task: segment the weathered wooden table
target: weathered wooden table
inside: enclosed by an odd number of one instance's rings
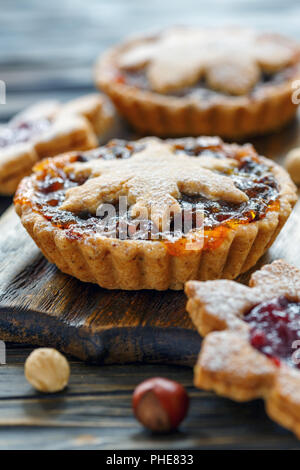
[[[7,350],[7,366],[0,366],[0,449],[217,449],[262,448],[279,449],[300,448],[300,444],[292,435],[269,420],[265,415],[262,402],[238,404],[195,389],[192,385],[192,369],[176,366],[150,365],[94,366],[71,360],[72,373],[70,385],[66,392],[53,396],[41,396],[34,392],[24,379],[23,364],[32,348],[10,343]],[[281,3],[255,0],[248,2],[212,0],[205,6],[196,0],[143,1],[103,0],[78,1],[54,0],[48,3],[29,0],[23,4],[15,0],[2,0],[0,22],[1,53],[0,58],[0,79],[7,83],[7,105],[0,105],[0,120],[4,121],[28,104],[37,100],[51,97],[67,99],[92,90],[91,66],[97,54],[127,34],[172,23],[217,24],[244,24],[281,31],[300,39],[300,4],[295,0],[287,0]],[[179,432],[163,437],[156,437],[142,430],[131,414],[131,395],[135,385],[146,378],[158,375],[173,378],[186,386],[191,398],[190,412]],[[298,125],[294,123],[288,130],[274,137],[257,141],[258,148],[268,155],[283,154],[300,140]],[[293,244],[287,253],[290,259],[299,246],[299,238],[294,234]],[[8,198],[0,198],[0,213],[12,202]],[[286,244],[284,235],[280,245]]]

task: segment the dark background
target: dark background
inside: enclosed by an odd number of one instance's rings
[[[120,449],[124,448],[175,449],[299,448],[299,442],[287,431],[278,426],[266,417],[262,402],[238,404],[195,389],[192,385],[192,370],[188,368],[152,365],[136,365],[96,367],[73,361],[70,387],[65,393],[52,396],[37,395],[24,378],[23,364],[31,349],[11,344],[7,352],[7,366],[0,366],[0,449]],[[209,0],[204,2],[195,0],[33,0],[0,0],[0,78],[7,84],[7,104],[0,106],[0,121],[8,120],[15,112],[38,100],[52,97],[65,100],[93,90],[92,66],[98,54],[127,35],[172,24],[218,25],[225,24],[245,25],[287,34],[300,40],[300,2],[295,0],[229,0]],[[131,414],[131,397],[134,387],[142,380],[156,375],[165,376],[179,381],[188,388],[191,399],[190,413],[179,432],[165,437],[155,437],[143,431]],[[8,198],[0,198],[0,213],[12,201]]]

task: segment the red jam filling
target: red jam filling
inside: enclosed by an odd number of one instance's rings
[[[278,365],[283,361],[294,367],[300,368],[300,364],[297,364],[296,352],[300,345],[294,342],[300,340],[300,302],[289,301],[286,297],[282,296],[277,298],[261,303],[254,307],[245,315],[244,319],[250,326],[250,340],[253,347],[254,347],[269,357]]]
[[[18,122],[14,123],[12,122],[0,129],[0,148],[8,147],[15,144],[22,143],[26,142],[47,130],[50,125],[50,120],[43,118],[31,121]]]
[[[238,224],[250,223],[264,217],[268,211],[275,210],[279,208],[277,183],[269,167],[260,159],[251,146],[237,146],[227,145],[217,138],[189,138],[170,141],[174,147],[175,152],[184,152],[192,156],[199,157],[209,155],[222,159],[231,158],[237,159],[239,163],[238,167],[230,170],[226,175],[233,179],[235,185],[249,196],[249,200],[241,204],[234,204],[221,201],[213,201],[201,196],[192,197],[182,193],[180,201],[183,217],[187,216],[192,219],[192,228],[197,230],[197,215],[199,210],[203,211],[204,219],[204,249],[213,249],[217,247],[223,242],[228,230],[233,228]],[[97,232],[109,237],[120,237],[119,225],[127,225],[127,237],[133,239],[153,240],[153,229],[151,220],[140,221],[141,230],[132,230],[134,223],[128,212],[123,220],[116,206],[116,216],[103,226],[102,219],[87,212],[75,214],[71,212],[57,210],[64,200],[67,188],[84,184],[85,180],[76,179],[75,175],[64,173],[64,166],[70,162],[69,156],[65,162],[61,159],[57,161],[42,162],[35,167],[36,180],[34,198],[29,201],[19,200],[16,194],[16,201],[20,203],[29,203],[55,225],[66,230],[69,236],[78,238],[89,232]],[[129,158],[136,152],[142,150],[145,145],[141,142],[130,142],[119,140],[114,140],[105,146],[89,152],[72,155],[72,161],[84,162],[94,159],[102,158],[107,160]],[[182,240],[186,233],[175,231],[171,221],[170,232],[158,235],[155,239],[172,240],[166,248],[179,255],[184,248]]]

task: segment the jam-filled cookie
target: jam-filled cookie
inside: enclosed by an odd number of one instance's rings
[[[299,352],[300,342],[299,338],[300,324],[300,270],[280,260],[267,265],[253,274],[248,287],[233,281],[223,280],[203,282],[189,281],[185,288],[188,298],[187,309],[198,331],[205,337],[195,369],[194,383],[197,387],[207,390],[213,390],[219,394],[240,401],[264,398],[267,412],[272,419],[291,430],[300,438],[300,357]]]
[[[263,33],[247,29],[231,28],[218,28],[206,29],[187,27],[169,28],[158,34],[145,36],[125,42],[107,52],[98,62],[95,73],[96,82],[112,99],[119,110],[139,132],[162,136],[217,135],[229,138],[238,138],[277,130],[291,120],[296,111],[296,106],[292,101],[292,83],[299,75],[299,44],[280,35]]]
[[[188,279],[234,278],[254,265],[275,239],[287,219],[296,200],[295,188],[286,172],[275,163],[257,154],[251,145],[226,144],[216,137],[187,138],[163,141],[153,137],[131,142],[114,140],[107,145],[91,151],[66,154],[36,164],[32,175],[21,182],[15,197],[16,209],[25,227],[48,259],[63,271],[84,281],[96,283],[108,289],[182,289]]]
[[[111,104],[105,96],[100,94],[91,94],[73,100],[63,105],[56,101],[48,101],[37,103],[16,116],[6,125],[0,126],[0,194],[13,194],[22,178],[30,173],[33,165],[42,158],[52,156],[65,151],[80,149],[90,149],[96,147],[98,143],[98,137],[107,131],[113,120],[113,109]]]
[[[285,161],[285,167],[286,169],[289,173],[293,181],[298,185],[300,185],[300,148],[298,147],[299,148],[292,149],[288,154]]]

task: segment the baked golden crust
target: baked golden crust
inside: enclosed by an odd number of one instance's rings
[[[0,148],[0,194],[13,194],[22,178],[31,173],[32,166],[40,159],[52,156],[65,151],[74,150],[87,150],[97,146],[99,136],[104,135],[113,122],[113,111],[112,106],[107,98],[100,94],[91,94],[80,98],[63,105],[55,101],[48,101],[39,103],[29,108],[15,117],[10,124],[16,126],[21,123],[46,121],[47,125],[26,141],[11,144]]]
[[[202,283],[194,281],[187,282],[185,289],[188,298],[187,309],[198,331],[205,336],[195,370],[194,380],[197,387],[207,390],[212,390],[221,395],[240,401],[250,400],[256,398],[264,398],[267,412],[272,419],[291,430],[300,438],[300,371],[283,362],[280,365],[251,345],[250,338],[250,325],[243,320],[243,315],[250,311],[250,309],[264,301],[284,296],[294,302],[300,302],[300,270],[279,259],[256,272],[252,276],[248,287],[232,281],[221,280]]]
[[[95,69],[95,76],[96,84],[109,95],[119,111],[132,125],[135,129],[143,134],[151,134],[161,136],[209,135],[219,135],[226,138],[238,139],[246,136],[262,134],[274,131],[282,127],[294,117],[297,107],[292,101],[292,83],[299,74],[299,47],[294,44],[295,52],[293,59],[295,66],[289,77],[279,83],[275,82],[259,88],[255,94],[244,92],[235,96],[227,93],[220,93],[210,100],[187,95],[177,96],[170,94],[163,94],[151,89],[143,89],[128,83],[122,79],[122,71],[119,65],[120,57],[133,48],[152,41],[157,36],[144,36],[124,43],[111,49],[99,59]],[[246,79],[250,73],[247,67],[242,71]],[[193,80],[200,78],[197,74],[191,75]],[[167,74],[170,78],[174,73],[173,67],[171,73]],[[224,73],[218,72],[218,76],[224,77]],[[277,36],[277,40],[288,40]],[[230,85],[233,80],[227,77]],[[187,56],[190,61],[194,58]],[[171,62],[170,67],[175,65]],[[262,69],[267,70],[268,66]]]
[[[208,195],[207,191],[214,195],[216,186],[220,200],[245,200],[245,194],[227,183],[228,175],[222,189],[215,178],[226,178],[208,169],[213,164],[220,168],[226,164],[235,165],[236,161],[228,157],[221,166],[220,158],[191,157],[191,175],[189,179],[186,174],[189,165],[184,154],[175,152],[178,141],[163,142],[153,138],[129,143],[125,149],[138,145],[144,147],[130,158],[111,160],[81,160],[86,154],[81,153],[79,162],[75,153],[56,157],[49,162],[45,161],[36,166],[32,176],[23,180],[16,194],[15,200],[16,210],[20,216],[23,224],[49,261],[55,263],[61,270],[86,282],[98,283],[103,288],[132,290],[141,289],[183,289],[184,283],[190,279],[208,280],[225,277],[231,279],[253,266],[271,243],[289,215],[296,200],[294,187],[284,170],[272,162],[259,156],[259,162],[266,164],[278,185],[276,199],[259,220],[239,224],[239,219],[231,225],[217,226],[216,231],[208,231],[204,242],[189,249],[188,242],[197,240],[197,232],[191,231],[184,237],[171,242],[166,240],[132,238],[123,240],[115,236],[109,237],[96,230],[82,229],[71,233],[59,224],[52,223],[49,216],[44,216],[39,204],[35,206],[36,188],[42,175],[47,174],[48,165],[51,171],[57,167],[63,170],[66,175],[70,173],[73,181],[84,176],[85,183],[67,190],[56,211],[60,214],[74,214],[87,213],[94,218],[96,209],[104,202],[116,203],[120,195],[128,195],[132,213],[138,207],[147,206],[149,200],[152,204],[150,220],[160,226],[160,220],[169,204],[179,210],[180,188],[186,193]],[[218,148],[219,156],[224,144],[219,139],[193,139],[195,146],[207,148],[207,141]],[[227,146],[229,152],[253,153],[252,147]],[[113,142],[98,150],[100,154],[116,147],[120,152],[120,145]],[[197,180],[196,162],[204,172]]]

